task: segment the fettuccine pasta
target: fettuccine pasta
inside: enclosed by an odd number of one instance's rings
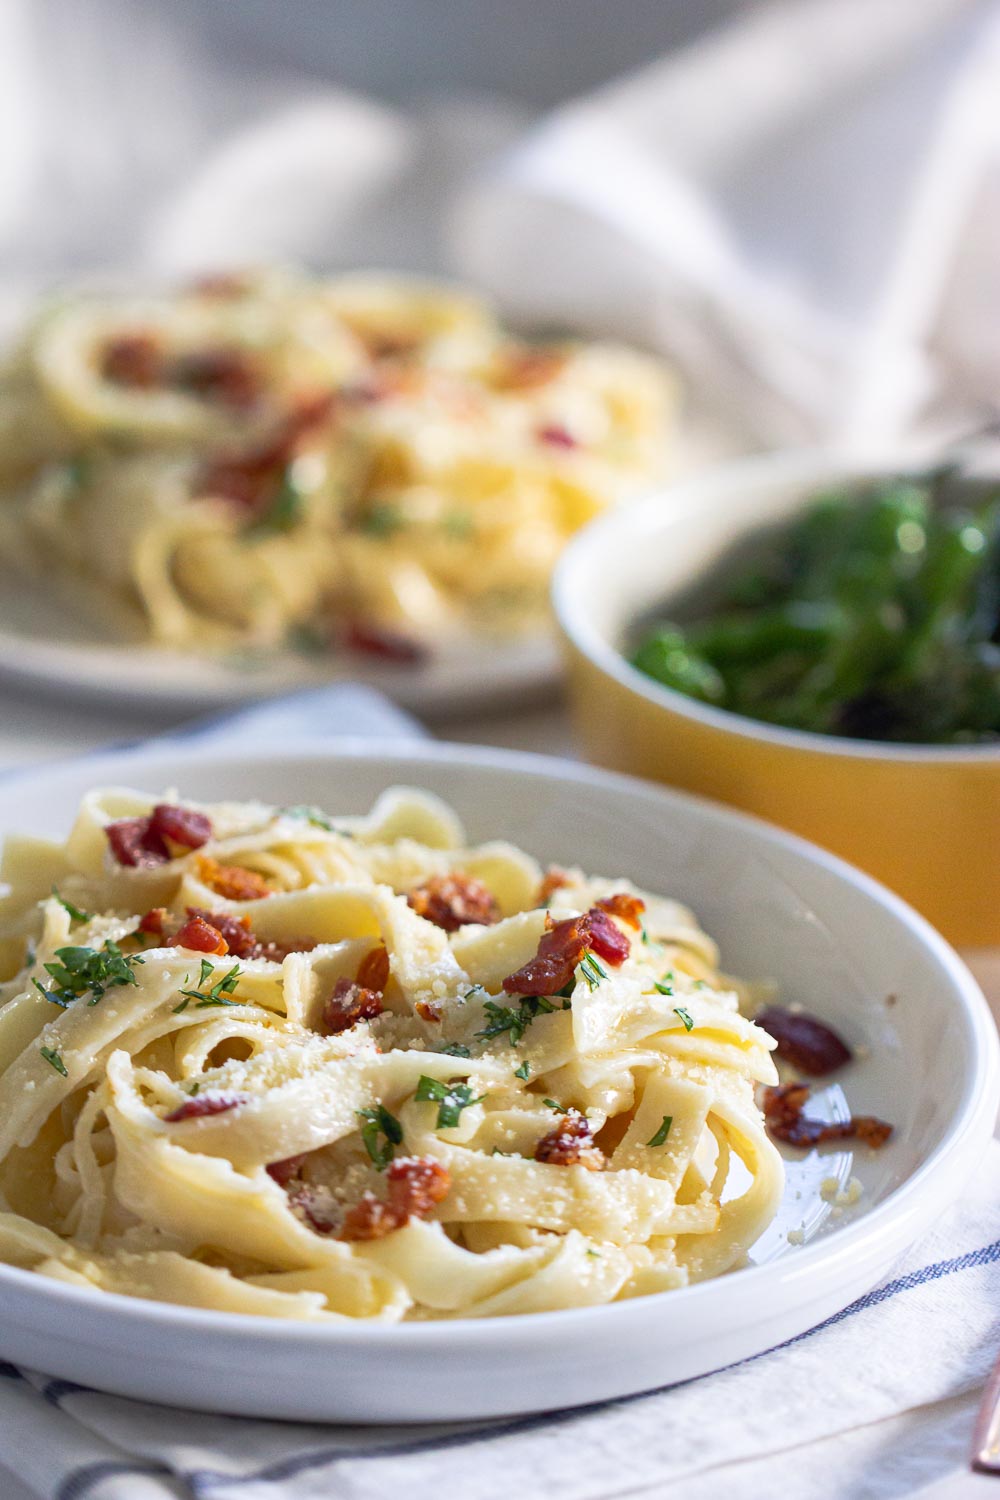
[[[365,274],[322,280],[274,272],[210,280],[159,298],[73,298],[43,310],[0,374],[0,555],[127,636],[196,651],[293,646],[322,651],[343,646],[405,660],[470,632],[505,636],[540,626],[551,567],[568,536],[601,509],[662,476],[673,385],[657,361],[618,345],[562,341],[529,344],[503,329],[485,303],[457,289]]]
[[[67,841],[8,837],[1,871],[8,888],[0,909],[0,1253],[3,1261],[75,1285],[211,1309],[313,1320],[483,1317],[591,1305],[679,1287],[734,1268],[777,1212],[784,1172],[754,1099],[754,1084],[775,1081],[770,1037],[740,1013],[738,985],[720,975],[715,945],[679,903],[576,870],[545,869],[509,842],[469,846],[453,811],[428,793],[388,789],[366,817],[332,817],[313,808],[230,803],[202,806],[112,788],[87,795]]]

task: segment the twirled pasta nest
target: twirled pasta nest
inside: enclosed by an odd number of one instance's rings
[[[569,534],[598,511],[663,475],[673,384],[657,361],[628,349],[604,343],[527,343],[504,330],[486,304],[456,289],[366,275],[320,280],[275,272],[210,280],[158,298],[73,298],[43,310],[0,374],[0,553],[124,633],[199,652],[234,647],[362,650],[407,662],[470,631],[505,636],[540,626],[550,568]]]
[[[395,788],[365,818],[332,818],[314,809],[232,804],[198,807],[113,789],[88,795],[66,843],[11,837],[4,849],[0,957],[9,976],[0,991],[0,1258],[50,1277],[136,1296],[282,1317],[379,1319],[475,1317],[595,1304],[681,1286],[732,1268],[776,1213],[783,1169],[754,1100],[754,1084],[775,1082],[771,1038],[740,1013],[738,988],[719,974],[714,945],[680,904],[574,870],[546,870],[508,842],[468,847],[453,812],[429,794]]]

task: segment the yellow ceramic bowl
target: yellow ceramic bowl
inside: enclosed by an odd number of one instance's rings
[[[874,472],[814,453],[773,455],[728,466],[609,513],[580,533],[563,554],[552,592],[567,654],[571,700],[576,727],[588,756],[598,764],[669,783],[748,810],[815,841],[869,871],[909,900],[956,945],[1000,945],[1000,747],[913,747],[849,740],[777,728],[687,699],[634,670],[621,653],[634,623],[714,567],[744,534],[794,516],[818,490],[834,482],[872,477]]]

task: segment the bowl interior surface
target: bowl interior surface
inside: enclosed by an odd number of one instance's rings
[[[723,968],[747,979],[774,982],[780,1002],[797,1004],[831,1022],[860,1053],[854,1063],[813,1096],[820,1110],[835,1119],[849,1111],[880,1114],[896,1127],[891,1144],[880,1152],[847,1150],[791,1156],[783,1211],[753,1252],[759,1262],[802,1252],[786,1235],[807,1240],[865,1217],[923,1168],[983,1081],[981,996],[954,954],[918,917],[863,876],[792,837],[711,804],[582,767],[515,755],[437,746],[409,753],[226,753],[171,750],[97,759],[0,785],[0,835],[17,828],[63,836],[83,790],[109,780],[157,793],[171,787],[199,800],[259,798],[281,804],[312,803],[332,812],[363,813],[388,784],[409,783],[438,793],[456,808],[472,841],[509,838],[545,863],[580,865],[591,873],[626,876],[641,887],[682,899],[721,946]],[[825,1178],[845,1184],[854,1174],[865,1189],[856,1207],[839,1212],[819,1191]]]

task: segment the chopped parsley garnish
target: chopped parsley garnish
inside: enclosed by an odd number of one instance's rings
[[[579,965],[580,972],[587,983],[590,990],[594,991],[599,985],[602,980],[607,978],[607,972],[598,961],[593,953],[588,951],[582,959]]]
[[[374,505],[359,521],[359,530],[370,536],[382,537],[390,535],[405,526],[406,518],[397,506],[382,502]]]
[[[569,1108],[550,1098],[545,1098],[542,1104],[559,1114],[570,1114]]]
[[[646,1143],[647,1147],[658,1147],[663,1145],[667,1140],[672,1124],[672,1116],[664,1115],[660,1126],[648,1142]]]
[[[403,1138],[402,1125],[380,1102],[375,1108],[358,1111],[359,1117],[365,1122],[361,1130],[361,1137],[370,1159],[378,1171],[383,1171],[393,1159],[396,1146],[402,1144]],[[379,1137],[384,1137],[384,1142],[380,1144]]]
[[[526,1059],[514,1072],[514,1076],[524,1081],[528,1080],[530,1073],[530,1064]]]
[[[651,945],[651,940],[644,922],[640,921],[640,927],[641,941],[647,945]]]
[[[471,514],[467,511],[454,511],[449,513],[443,518],[442,527],[446,534],[455,540],[465,540],[473,533],[473,520]]]
[[[92,914],[82,910],[61,895],[53,884],[51,894],[63,907],[73,922],[85,923],[91,920]]]
[[[539,996],[530,996],[522,999],[517,1008],[502,1006],[493,1001],[485,1002],[483,1008],[489,1022],[487,1027],[476,1033],[477,1037],[485,1039],[508,1034],[510,1045],[515,1046],[521,1041],[527,1029],[538,1015],[554,1012],[556,1008],[547,998]]]
[[[602,1258],[600,1254],[595,1250],[588,1247],[585,1254],[589,1257],[598,1259]]]
[[[284,815],[305,821],[312,826],[331,832],[336,831],[331,820],[323,811],[311,805],[296,805],[280,809]]]
[[[82,489],[91,479],[92,465],[88,455],[80,454],[67,461],[63,467],[63,473],[67,483],[75,489]]]
[[[186,998],[182,1003],[174,1008],[174,1013],[179,1013],[185,1009],[188,1000],[196,1000],[196,1008],[233,1005],[240,1003],[231,998],[242,974],[239,964],[234,964],[232,968],[206,990],[205,986],[215,971],[215,967],[208,959],[201,959],[198,987],[190,989],[181,989],[180,994]]]
[[[420,1102],[435,1102],[439,1105],[436,1123],[436,1129],[452,1128],[458,1125],[462,1110],[480,1101],[487,1096],[473,1096],[469,1084],[461,1082],[443,1083],[425,1075],[420,1076],[414,1098]]]
[[[690,1032],[694,1026],[693,1020],[688,1010],[682,1007],[675,1007],[674,1012],[681,1020],[687,1032]]]
[[[40,1054],[45,1061],[58,1073],[65,1078],[69,1076],[67,1070],[60,1053],[54,1049],[44,1046],[40,1048]]]
[[[672,996],[675,992],[673,986],[673,972],[671,971],[664,976],[663,980],[654,981],[654,989],[663,996]]]
[[[44,986],[36,979],[32,982],[45,999],[64,1008],[83,994],[90,992],[89,1005],[96,1005],[108,989],[120,986],[139,984],[133,970],[135,965],[145,963],[141,956],[124,956],[118,943],[108,940],[100,951],[84,946],[68,946],[56,950],[56,962],[45,963],[44,968],[55,983],[50,987]]]
[[[461,1058],[470,1058],[471,1054],[470,1049],[465,1045],[458,1043],[449,1043],[437,1049],[440,1053]]]
[[[305,496],[291,475],[291,465],[285,469],[279,488],[267,509],[247,530],[247,534],[255,535],[281,534],[291,530],[300,522]]]

